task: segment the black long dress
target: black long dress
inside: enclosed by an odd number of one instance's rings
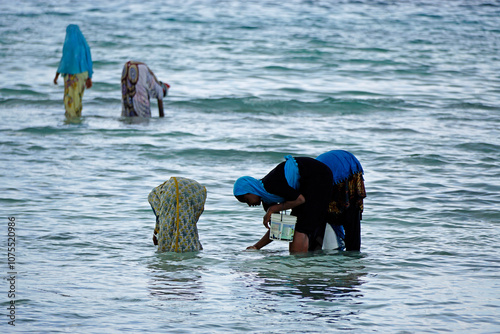
[[[262,179],[263,185],[267,192],[282,197],[287,201],[292,201],[297,199],[301,193],[305,199],[305,203],[296,207],[292,210],[291,214],[297,217],[296,231],[307,234],[309,238],[309,250],[314,250],[322,247],[318,238],[322,240],[323,235],[326,224],[326,218],[329,204],[333,190],[333,180],[331,170],[323,163],[315,159],[307,157],[296,157],[300,176],[300,188],[296,190],[288,185],[284,172],[285,161],[278,165]],[[269,205],[264,205],[266,211]]]

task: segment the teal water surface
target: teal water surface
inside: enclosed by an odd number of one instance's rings
[[[124,333],[224,333],[229,332],[274,333],[376,332],[387,333],[497,333],[500,329],[499,243],[500,201],[500,7],[496,1],[288,1],[285,5],[270,1],[152,1],[64,2],[26,1],[0,2],[0,119],[0,196],[3,238],[0,328],[2,332]],[[264,235],[262,208],[249,208],[232,197],[233,180],[244,175],[262,177],[288,154],[313,157],[332,149],[345,149],[355,154],[363,165],[368,195],[362,220],[362,252],[323,252],[290,257],[286,243],[275,242],[260,251],[243,251]],[[193,178],[207,187],[208,199],[198,227],[204,251],[188,254],[157,254],[151,240],[155,220],[146,198],[151,190],[172,176]],[[83,118],[77,123],[65,123],[61,81],[57,87],[52,82],[61,54],[67,24],[78,24],[91,47],[94,64],[94,86],[84,94]],[[152,120],[121,119],[120,69],[129,58],[146,62],[158,77],[173,86],[165,102],[165,118],[159,119],[156,103],[152,102]],[[8,217],[16,217],[16,297],[8,297]],[[15,327],[8,323],[10,301],[16,302]]]

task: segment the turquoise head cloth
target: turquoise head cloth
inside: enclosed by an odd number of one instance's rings
[[[262,201],[268,204],[276,203],[280,203],[284,202],[284,198],[267,192],[264,187],[262,181],[249,176],[243,176],[236,180],[234,184],[233,191],[234,196],[239,196],[251,193],[260,197]]]
[[[300,186],[300,176],[297,162],[296,161],[291,155],[284,156],[286,160],[284,168],[285,175],[288,185],[296,190],[298,190]]]
[[[363,173],[362,167],[360,163],[357,159],[352,153],[342,150],[333,150],[322,154],[316,158],[318,161],[322,162],[328,166],[332,172],[334,185],[335,184],[342,182],[349,178],[352,175],[360,172]]]
[[[63,53],[57,72],[63,74],[76,74],[88,71],[89,78],[92,78],[93,70],[93,64],[89,47],[85,38],[77,25],[71,24],[66,27],[66,36],[63,48]]]

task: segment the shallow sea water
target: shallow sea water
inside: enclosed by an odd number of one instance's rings
[[[0,198],[2,217],[1,332],[121,333],[126,332],[218,333],[229,332],[272,333],[376,332],[391,333],[496,333],[500,331],[499,234],[500,205],[500,7],[496,1],[411,1],[291,1],[286,4],[264,1],[226,1],[144,2],[92,1],[77,5],[70,1],[0,2],[0,78]],[[363,164],[368,195],[363,216],[361,252],[322,252],[290,257],[286,243],[275,242],[261,251],[243,251],[264,235],[262,208],[249,208],[233,199],[232,182],[242,174],[261,178],[288,154],[314,157],[333,148],[352,151]],[[204,251],[187,254],[157,254],[151,241],[155,218],[147,201],[149,191],[172,176],[193,178],[208,188],[207,204],[198,226]],[[65,123],[61,81],[57,87],[52,82],[61,54],[67,24],[78,23],[91,48],[94,62],[94,87],[85,92],[82,121]],[[165,119],[159,119],[156,104],[152,104],[153,119],[135,120],[120,118],[120,78],[122,65],[129,59],[145,61],[160,79],[173,85],[165,104]],[[9,325],[7,238],[8,216],[16,219],[16,327]]]

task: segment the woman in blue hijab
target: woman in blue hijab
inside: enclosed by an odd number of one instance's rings
[[[286,161],[281,163],[260,180],[247,176],[241,177],[234,183],[233,194],[238,200],[251,206],[258,206],[262,203],[266,212],[263,222],[267,229],[271,214],[292,208],[291,214],[297,217],[297,221],[294,238],[290,245],[290,252],[303,252],[321,249],[327,222],[331,225],[343,244],[339,249],[354,250],[360,250],[360,222],[363,209],[363,200],[366,196],[363,179],[363,170],[361,165],[354,155],[349,152],[341,150],[333,150],[314,158],[285,156]],[[260,249],[271,242],[268,232],[254,245],[248,249]]]
[[[299,157],[285,156],[286,161],[279,164],[263,178],[259,180],[248,176],[241,177],[234,183],[233,194],[238,200],[251,206],[257,206],[262,203],[266,213],[263,219],[263,223],[268,230],[264,236],[255,244],[248,249],[260,249],[271,242],[269,235],[269,223],[272,214],[292,208],[291,215],[298,217],[293,240],[289,245],[290,253],[301,253],[321,249],[323,236],[326,224],[328,207],[333,188],[332,174],[329,168],[323,163],[315,159],[307,157]]]
[[[85,38],[77,25],[71,24],[66,27],[66,36],[64,44],[62,57],[54,79],[56,86],[59,75],[63,75],[65,84],[64,95],[65,114],[68,119],[81,117],[82,107],[82,99],[85,87],[88,89],[92,87],[93,64],[90,49]]]

